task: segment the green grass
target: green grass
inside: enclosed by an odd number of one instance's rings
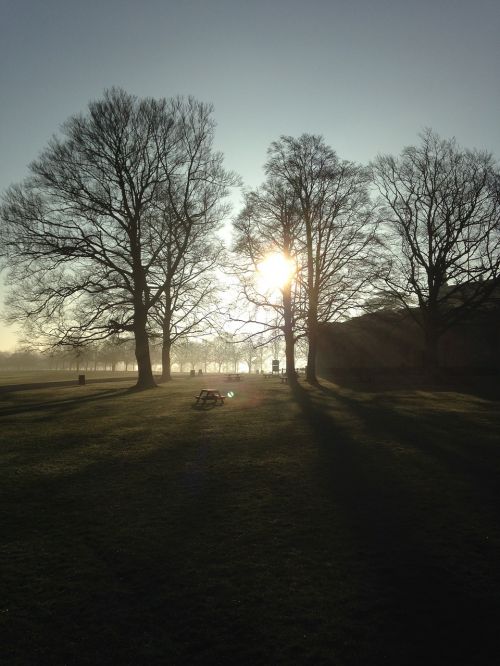
[[[499,401],[468,393],[411,391],[355,392],[325,381],[316,389],[302,384],[296,392],[274,380],[246,377],[241,383],[228,384],[219,378],[180,378],[149,392],[133,393],[124,381],[0,393],[0,448],[2,532],[0,587],[1,664],[420,664],[496,664],[497,628],[500,616],[499,525]],[[201,387],[212,385],[236,395],[222,406],[193,409],[193,397]]]
[[[52,371],[40,370],[12,371],[0,371],[0,388],[15,385],[22,385],[30,383],[37,383],[70,382],[76,382],[80,374],[85,374],[88,381],[95,379],[125,378],[130,378],[131,380],[137,376],[137,372],[121,372],[113,373],[109,371],[87,371],[83,369],[79,371],[73,370],[50,370]]]

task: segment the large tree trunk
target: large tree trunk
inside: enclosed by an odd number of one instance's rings
[[[317,341],[317,337],[316,332],[312,333],[310,331],[308,341],[308,353],[306,373],[306,378],[309,383],[313,384],[317,384],[316,367]]]
[[[316,367],[316,363],[318,343],[317,341],[318,335],[317,310],[317,306],[316,302],[311,302],[308,315],[308,353],[306,375],[307,381],[312,384],[317,384]]]
[[[148,336],[146,326],[146,316],[145,307],[136,308],[134,327],[135,343],[135,355],[137,360],[138,376],[136,388],[140,390],[152,388],[156,386],[153,376],[150,356]]]
[[[308,356],[306,374],[307,381],[312,384],[317,384],[316,367],[317,343],[317,320],[318,298],[315,286],[316,272],[315,274],[316,267],[313,252],[312,224],[311,220],[310,207],[305,214],[306,232],[306,238],[308,265],[307,282],[308,310],[307,320],[308,334]]]
[[[172,306],[171,297],[171,283],[169,278],[166,281],[164,297],[164,310],[162,324],[162,372],[161,381],[170,381],[171,379],[171,325]]]
[[[295,384],[297,381],[297,377],[295,368],[294,347],[294,341],[291,298],[291,284],[289,282],[283,289],[284,324],[285,349],[286,369],[287,380],[289,384]]]
[[[142,390],[156,387],[153,375],[150,354],[147,328],[148,308],[146,304],[148,301],[148,287],[141,261],[140,250],[140,245],[133,240],[132,254],[134,259],[134,322],[133,329],[135,340],[135,354],[137,362],[138,377],[136,385],[136,390]]]
[[[171,347],[170,340],[164,336],[163,340],[162,349],[162,370],[161,381],[170,381],[172,377],[171,376]]]

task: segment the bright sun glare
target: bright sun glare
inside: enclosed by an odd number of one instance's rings
[[[282,253],[271,253],[258,265],[259,282],[261,287],[267,290],[282,288],[291,278],[295,271],[295,265],[293,261],[286,258]]]

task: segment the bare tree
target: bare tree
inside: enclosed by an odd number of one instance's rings
[[[229,372],[239,372],[239,365],[242,358],[242,350],[240,342],[241,342],[235,334],[231,333],[226,333],[220,337],[224,340],[225,352],[225,361],[226,371],[229,367]]]
[[[228,351],[227,336],[224,334],[220,334],[213,338],[210,342],[210,360],[216,365],[218,373],[221,373],[222,367],[227,362],[228,358]]]
[[[208,209],[194,204],[218,184],[213,183],[221,169],[220,159],[215,159],[215,172],[198,165],[196,148],[202,134],[211,125],[212,107],[192,100],[138,99],[119,89],[106,91],[102,100],[91,102],[87,114],[70,118],[63,127],[63,138],[54,137],[39,159],[31,164],[31,177],[22,185],[12,187],[7,193],[2,210],[4,224],[1,237],[5,263],[10,269],[10,284],[17,287],[11,300],[10,319],[35,322],[33,331],[45,337],[49,344],[78,345],[125,331],[133,333],[138,369],[138,389],[154,386],[149,349],[148,314],[165,292],[166,284],[152,281],[151,275],[161,258],[164,226],[158,224],[158,205],[167,196],[169,204],[176,203],[175,217],[186,225],[202,224]],[[178,254],[189,245],[190,235],[185,233]]]
[[[248,338],[240,345],[242,357],[248,368],[248,373],[251,374],[254,363],[258,358],[257,351],[251,338]]]
[[[263,372],[264,364],[266,358],[268,354],[268,347],[265,340],[264,336],[256,336],[253,341],[254,345],[255,353],[255,364],[257,368],[261,373]]]
[[[369,175],[368,170],[349,161],[341,161],[320,136],[304,134],[297,138],[284,136],[271,144],[265,169],[268,176],[290,189],[296,200],[300,217],[301,267],[299,278],[303,286],[304,308],[308,346],[307,380],[316,383],[316,364],[318,324],[347,316],[370,292],[377,268],[375,249],[377,243],[375,219],[369,197]]]
[[[405,148],[399,157],[379,156],[373,164],[373,176],[384,206],[383,212],[388,230],[391,268],[385,280],[388,295],[399,302],[414,318],[423,331],[425,350],[424,364],[429,369],[438,368],[438,342],[443,333],[484,302],[498,283],[500,270],[500,201],[498,195],[498,175],[492,156],[486,152],[461,149],[454,140],[444,140],[428,129],[421,135],[421,145]]]
[[[89,104],[88,114],[71,117],[62,128],[63,138],[54,137],[38,159],[30,165],[31,176],[23,185],[12,187],[7,193],[2,210],[4,227],[2,235],[8,263],[12,269],[9,279],[19,286],[17,308],[10,315],[38,321],[41,331],[48,329],[48,340],[68,345],[79,345],[85,339],[101,339],[121,330],[130,330],[134,333],[139,374],[137,386],[143,388],[154,385],[148,347],[147,316],[151,300],[147,272],[155,257],[145,255],[145,242],[149,235],[148,212],[166,175],[162,174],[160,154],[172,152],[177,142],[174,119],[166,101],[138,100],[121,90],[106,91],[103,99]]]
[[[184,372],[184,366],[187,361],[187,347],[189,343],[188,339],[183,339],[173,346],[171,352],[171,358],[172,364],[176,364],[180,373]]]
[[[222,256],[222,243],[214,236],[230,207],[224,201],[231,186],[239,185],[239,177],[223,168],[223,155],[213,149],[215,126],[212,107],[200,104],[190,97],[186,102],[177,99],[174,104],[175,116],[178,120],[178,132],[181,149],[178,163],[173,163],[167,153],[162,163],[167,179],[157,206],[157,218],[159,234],[156,244],[160,249],[156,268],[153,272],[154,284],[164,292],[154,307],[154,318],[162,332],[162,380],[170,380],[170,352],[172,345],[183,337],[192,337],[198,334],[205,335],[209,332],[213,317],[217,311],[217,285],[215,270]]]
[[[301,335],[299,320],[301,316],[298,272],[299,268],[297,264],[300,253],[300,231],[301,221],[299,216],[296,197],[286,183],[270,178],[261,188],[246,194],[244,207],[234,223],[236,263],[242,289],[247,302],[251,305],[251,316],[239,321],[257,326],[248,337],[261,337],[265,331],[267,337],[259,343],[262,345],[283,334],[285,342],[286,370],[289,382],[296,382],[294,348],[297,337]],[[276,252],[286,262],[295,267],[279,286],[270,289],[259,283],[259,268],[266,258]]]
[[[171,380],[171,347],[184,338],[205,336],[214,330],[219,312],[219,295],[220,287],[217,277],[217,270],[223,251],[222,243],[211,235],[214,226],[186,222],[178,223],[170,217],[163,219],[166,228],[164,234],[165,240],[158,264],[153,271],[153,281],[157,286],[164,285],[163,295],[156,303],[151,312],[152,329],[161,337],[162,355],[162,381]],[[184,242],[179,241],[180,236]]]

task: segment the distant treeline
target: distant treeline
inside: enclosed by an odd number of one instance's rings
[[[114,372],[137,371],[133,339],[125,342],[118,339],[111,339],[99,344],[87,345],[79,349],[59,349],[43,352],[26,349],[20,349],[13,352],[0,351],[0,371],[55,370],[82,371],[109,371]],[[284,353],[279,342],[269,345],[254,346],[254,342],[236,342],[229,336],[219,336],[202,341],[186,340],[172,348],[172,371],[188,372],[192,370],[205,372],[227,372],[234,371],[261,372],[271,369],[271,359],[280,359]],[[160,346],[151,346],[150,352],[153,369],[160,372],[162,359]]]

